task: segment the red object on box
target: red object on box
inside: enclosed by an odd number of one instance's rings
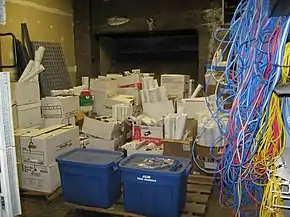
[[[120,86],[118,87],[121,88],[126,88],[135,87],[141,90],[142,88],[142,84],[140,81],[139,83],[126,85]]]
[[[81,93],[82,96],[90,96],[91,95],[91,91],[89,90],[82,90]]]
[[[132,139],[135,140],[140,140],[148,142],[152,142],[156,144],[157,145],[163,145],[163,140],[162,142],[163,136],[163,131],[162,127],[157,127],[138,125],[133,125],[133,132]]]

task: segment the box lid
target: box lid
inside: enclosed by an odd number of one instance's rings
[[[56,130],[65,126],[64,124],[58,124],[60,125],[56,125],[42,129],[38,130],[34,130],[20,136],[25,137],[34,137],[50,132]]]
[[[184,158],[180,158],[163,156],[154,155],[142,154],[134,154],[129,157],[123,160],[120,164],[120,168],[123,169],[136,169],[141,170],[152,171],[170,173],[183,173],[188,167],[191,161],[188,159]]]
[[[34,108],[41,107],[41,103],[40,101],[38,102],[33,103],[22,105],[17,105],[17,110],[21,111],[26,110],[32,109]]]
[[[64,126],[66,127],[59,128],[52,131],[46,132],[42,134],[37,136],[37,139],[44,139],[55,136],[65,133],[73,129],[78,129],[78,127],[74,126]]]
[[[78,148],[58,157],[57,156],[57,161],[61,162],[76,163],[82,163],[86,164],[95,165],[105,166],[110,165],[114,163],[118,163],[122,158],[123,160],[123,153],[121,152],[104,150],[94,149],[88,149]]]

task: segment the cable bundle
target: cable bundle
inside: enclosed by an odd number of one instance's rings
[[[224,46],[223,55],[229,49],[226,71],[218,80],[214,76],[216,66],[212,66],[210,79],[215,79],[218,84],[216,90],[218,111],[211,114],[219,126],[225,140],[225,144],[217,171],[220,176],[219,186],[220,190],[220,202],[225,206],[235,208],[234,216],[247,216],[248,212],[243,209],[254,203],[260,205],[263,195],[263,186],[268,182],[267,171],[275,169],[274,164],[283,151],[285,144],[283,137],[284,131],[280,99],[273,93],[274,88],[279,81],[282,71],[282,66],[285,47],[290,25],[289,17],[268,18],[268,0],[242,0],[236,11],[230,27],[222,40],[217,39],[222,43],[217,50]],[[224,104],[233,103],[230,110],[225,109]],[[224,124],[223,118],[228,118],[228,123]]]

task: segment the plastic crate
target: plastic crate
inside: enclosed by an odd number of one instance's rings
[[[92,149],[85,149],[79,148],[60,156],[56,159],[58,163],[61,178],[63,197],[64,201],[70,202],[76,204],[95,207],[107,208],[113,205],[114,202],[119,199],[121,192],[121,181],[120,172],[118,168],[118,164],[123,158],[123,153],[111,151]]]
[[[138,154],[134,154],[123,160],[119,165],[120,170],[121,170],[123,185],[124,206],[126,211],[152,217],[180,217],[180,211],[184,208],[186,197],[187,179],[192,167],[190,159],[161,156]],[[171,166],[163,169],[143,169],[138,166],[139,163],[146,158],[157,158],[174,159],[179,167],[175,167],[175,171],[171,171]]]

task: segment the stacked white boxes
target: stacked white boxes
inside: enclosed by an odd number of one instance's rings
[[[17,127],[22,128],[26,128],[37,127],[41,122],[41,109],[40,94],[39,83],[37,82],[13,82],[12,84],[11,82],[11,87],[12,99],[16,102],[16,106],[17,122],[18,122]]]
[[[77,96],[56,96],[52,97],[46,97],[41,100],[41,106],[42,114],[44,118],[44,127],[48,127],[59,124],[71,125],[75,125],[75,116],[76,114],[79,110],[79,97]]]
[[[21,155],[22,181],[21,185],[23,189],[37,191],[41,192],[50,193],[54,192],[61,184],[60,177],[57,164],[55,161],[56,157],[69,151],[79,147],[80,142],[79,139],[79,131],[77,126],[71,126],[58,125],[38,130],[35,130],[21,135],[19,140],[21,148]]]

